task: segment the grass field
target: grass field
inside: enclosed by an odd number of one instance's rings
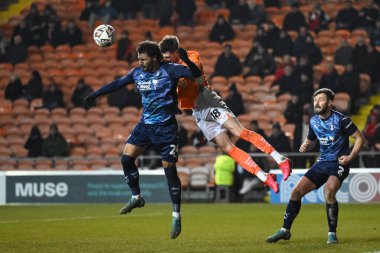
[[[267,244],[264,239],[281,227],[285,205],[255,204],[184,204],[182,210],[183,220],[182,224],[183,228],[182,233],[177,239],[171,240],[168,235],[170,227],[171,215],[171,209],[169,204],[148,204],[143,208],[135,210],[127,216],[118,215],[118,211],[121,205],[110,204],[76,205],[5,206],[0,206],[0,252],[146,252],[304,252],[380,252],[380,205],[370,204],[365,205],[345,204],[340,204],[340,212],[338,232],[340,243],[336,245],[326,245],[327,225],[324,205],[303,205],[300,213],[292,228],[292,239],[288,241],[281,241],[275,244]]]

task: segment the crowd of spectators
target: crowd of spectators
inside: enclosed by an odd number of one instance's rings
[[[266,0],[261,5],[252,0],[206,0],[207,7],[212,10],[223,8],[229,9],[230,16],[221,14],[217,17],[208,37],[210,41],[223,44],[223,49],[216,61],[213,76],[223,76],[227,78],[240,75],[244,77],[257,76],[264,78],[269,75],[274,75],[275,79],[270,88],[277,96],[289,93],[292,97],[284,113],[287,122],[295,124],[296,128],[293,142],[286,136],[278,123],[274,123],[268,140],[280,152],[297,151],[300,142],[305,136],[307,121],[310,117],[310,97],[317,88],[330,88],[335,92],[346,92],[351,96],[348,114],[357,112],[360,106],[368,102],[370,95],[377,90],[380,80],[378,68],[380,64],[380,56],[376,49],[380,44],[380,26],[379,3],[374,1],[359,10],[354,8],[351,1],[346,1],[343,9],[339,10],[335,18],[329,16],[322,9],[320,4],[316,3],[307,15],[300,10],[300,4],[296,2],[290,3],[290,11],[286,14],[281,29],[272,21],[265,8],[272,7],[280,8],[284,1]],[[60,18],[52,6],[47,4],[41,13],[33,3],[27,16],[16,26],[10,39],[0,35],[0,62],[8,62],[15,65],[27,59],[27,49],[30,45],[39,47],[49,44],[55,47],[64,44],[72,46],[83,44],[82,31],[76,24],[76,20],[71,20],[62,28]],[[197,22],[196,18],[197,6],[194,0],[146,0],[142,1],[128,0],[106,0],[101,5],[99,0],[87,0],[79,19],[88,22],[89,27],[93,27],[97,20],[108,23],[116,19],[124,20],[142,18],[159,20],[159,26],[194,26]],[[53,77],[44,86],[39,70],[33,70],[30,81],[23,83],[13,72],[4,94],[5,98],[14,101],[22,97],[30,101],[39,97],[43,101],[42,106],[47,109],[81,107],[83,97],[92,91],[91,84],[86,84],[83,78],[79,78],[70,100],[64,100],[64,95],[60,87],[61,83],[56,83]],[[358,28],[366,30],[369,35],[369,42],[359,36],[354,46],[343,36],[333,56],[333,61],[326,64],[326,70],[320,77],[316,77],[313,69],[324,61],[324,57],[321,49],[315,41],[315,34],[330,28],[333,23],[337,30],[342,29],[352,31]],[[242,60],[235,54],[232,42],[236,36],[235,27],[253,24],[258,27],[252,41],[252,47]],[[135,87],[129,86],[107,96],[107,104],[121,109],[131,106],[141,108],[141,99]],[[134,50],[136,41],[130,40],[128,29],[121,31],[117,44],[116,59],[131,64],[137,59]],[[246,112],[242,95],[234,84],[230,84],[225,102],[238,117]],[[207,141],[199,130],[189,135],[184,127],[179,127],[180,147],[191,145],[198,147],[207,145]],[[378,130],[379,115],[378,108],[374,108],[364,131],[367,137],[376,141],[368,146],[368,150],[377,149],[375,143],[379,143]],[[52,126],[50,136],[44,142],[37,128],[32,129],[31,135],[25,147],[33,146],[61,136],[56,126]],[[362,89],[360,82],[360,73],[369,74],[373,89]],[[34,157],[39,149],[41,155],[52,156],[46,153],[51,149],[41,147],[31,152]],[[60,151],[53,155],[64,156],[68,154],[68,150],[61,145]],[[154,40],[150,31],[145,34],[146,39]],[[304,166],[308,158],[300,159],[300,166]],[[345,66],[340,73],[335,65]],[[291,36],[295,31],[297,36]]]

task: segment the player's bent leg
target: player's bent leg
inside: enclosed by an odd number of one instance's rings
[[[126,181],[130,188],[132,193],[132,197],[131,198],[126,205],[121,208],[119,212],[121,214],[126,214],[131,212],[135,208],[140,208],[145,206],[145,200],[141,197],[140,193],[139,178],[139,173],[137,168],[135,164],[135,159],[143,150],[143,148],[127,143],[125,147],[121,161],[123,168],[123,170]]]
[[[283,227],[275,233],[267,238],[266,239],[267,242],[272,243],[276,242],[281,239],[285,240],[289,240],[291,236],[290,230],[292,225],[300,210],[301,206],[301,201],[302,197],[312,190],[316,189],[316,185],[307,177],[303,176],[292,191],[291,194],[291,198],[288,203],[285,213],[283,223]]]
[[[230,118],[225,122],[224,122],[223,126],[234,135],[251,143],[263,152],[272,156],[279,165],[279,169],[282,171],[284,180],[285,182],[290,175],[292,170],[292,165],[291,160],[287,158],[278,153],[273,147],[273,146],[268,143],[263,136],[253,131],[247,129],[243,127],[237,119],[238,118],[232,117],[234,118]]]
[[[233,145],[226,132],[222,132],[211,140],[216,144],[226,153],[232,158],[241,166],[250,173],[255,175],[276,193],[280,192],[279,191],[278,183],[276,181],[276,177],[272,174],[267,174],[263,171],[261,169],[253,160],[250,155]]]

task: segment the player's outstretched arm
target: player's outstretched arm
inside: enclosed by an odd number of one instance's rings
[[[178,54],[182,61],[183,61],[186,63],[193,75],[193,77],[197,78],[201,76],[202,73],[198,66],[192,61],[189,59],[188,54],[186,50],[180,47],[177,51],[178,51]]]
[[[84,98],[83,105],[85,109],[88,109],[93,106],[95,101],[96,97],[113,92],[128,84],[133,82],[133,80],[131,77],[131,72],[126,75],[126,76],[116,79],[113,81],[97,90],[98,91],[93,92]]]
[[[306,138],[304,142],[301,145],[299,149],[300,152],[302,153],[307,152],[313,149],[315,145],[315,142],[312,141]]]
[[[365,138],[360,130],[357,129],[351,136],[355,141],[353,148],[351,152],[348,156],[344,155],[340,157],[339,158],[338,160],[339,164],[344,165],[346,165],[352,162],[352,161],[357,155],[362,148],[365,142]]]

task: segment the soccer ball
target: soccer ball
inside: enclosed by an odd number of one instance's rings
[[[103,24],[95,28],[93,35],[94,40],[97,45],[101,47],[107,47],[111,46],[114,42],[116,38],[116,32],[114,28],[111,25]]]

